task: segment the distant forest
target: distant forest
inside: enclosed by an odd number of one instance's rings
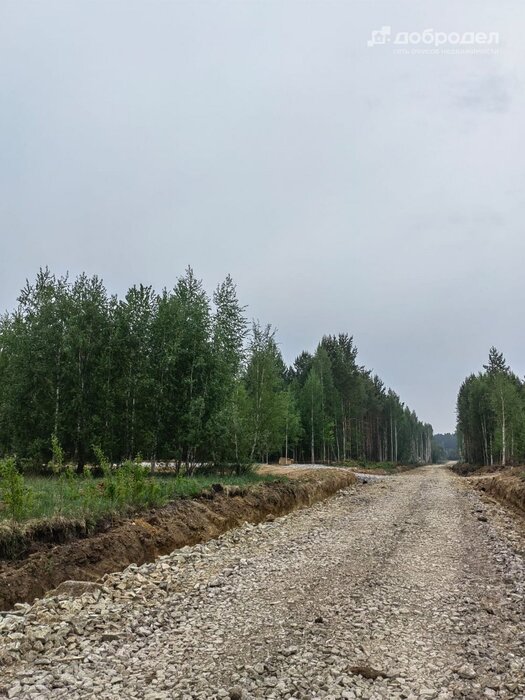
[[[492,346],[489,353],[488,362],[478,374],[473,374],[466,378],[459,391],[457,402],[457,429],[460,457],[466,462],[482,465],[504,465],[525,461],[525,384],[509,367],[502,353]]]
[[[210,297],[189,267],[172,289],[158,293],[148,286],[133,286],[122,299],[108,294],[100,278],[83,274],[72,280],[41,269],[34,283],[27,283],[19,296],[17,309],[0,319],[0,455],[16,455],[21,462],[44,464],[50,459],[52,442],[60,445],[67,459],[82,467],[102,452],[114,462],[139,455],[146,460],[175,460],[181,463],[243,463],[287,456],[299,461],[342,461],[352,459],[419,463],[431,460],[432,426],[422,423],[379,378],[357,362],[357,350],[351,335],[324,336],[313,353],[304,350],[290,367],[285,365],[272,327],[248,322],[231,277],[225,279]]]
[[[433,436],[432,447],[432,462],[439,463],[447,461],[457,460],[458,458],[457,437],[455,433],[447,433],[443,434],[436,434]]]

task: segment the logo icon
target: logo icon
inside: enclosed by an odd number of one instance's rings
[[[377,45],[383,45],[389,43],[391,39],[391,26],[384,26],[379,30],[373,30],[371,35],[371,39],[367,40],[367,46],[370,47]]]

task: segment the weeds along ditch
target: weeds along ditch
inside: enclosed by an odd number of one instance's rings
[[[221,472],[186,475],[151,474],[149,469],[132,462],[126,462],[121,467],[108,471],[101,477],[94,477],[88,468],[80,476],[70,470],[66,470],[59,475],[47,476],[24,476],[17,471],[12,460],[4,460],[0,468],[0,520],[14,520],[18,522],[52,517],[105,516],[112,513],[122,514],[130,510],[160,506],[175,498],[193,498],[216,484],[244,486],[271,480],[277,477],[262,476],[251,470],[241,475],[227,474]]]
[[[277,477],[259,475],[253,469],[245,469],[242,474],[229,473],[223,468],[215,471],[208,469],[202,473],[152,474],[150,469],[130,460],[115,468],[104,462],[101,467],[102,476],[94,476],[92,469],[86,468],[81,475],[68,468],[62,468],[59,472],[46,475],[24,475],[17,470],[15,459],[9,458],[0,461],[0,559],[13,559],[27,552],[28,541],[60,541],[62,530],[65,537],[84,537],[96,531],[99,524],[110,522],[113,518],[129,516],[145,510],[161,507],[174,500],[194,498],[211,490],[231,486],[245,487],[262,482],[276,481]]]
[[[207,489],[195,498],[173,498],[162,508],[142,509],[132,515],[102,518],[88,531],[84,519],[67,519],[59,516],[22,522],[0,521],[0,543],[4,556],[0,552],[0,610],[7,610],[20,602],[30,602],[68,580],[98,580],[106,573],[121,570],[133,563],[139,565],[180,548],[207,541],[247,522],[255,524],[276,518],[334,495],[340,489],[357,486],[357,480],[353,472],[340,470],[321,470],[314,475],[310,473],[292,478],[259,479],[232,477]],[[225,485],[233,479],[238,485]]]

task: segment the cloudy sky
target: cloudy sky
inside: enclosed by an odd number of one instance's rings
[[[12,309],[24,280],[46,264],[58,273],[99,273],[111,291],[122,292],[136,281],[171,287],[189,263],[210,289],[230,271],[250,315],[275,325],[285,359],[291,362],[301,349],[313,350],[322,333],[353,333],[363,363],[372,368],[439,432],[455,428],[455,394],[464,375],[481,367],[491,344],[499,346],[517,373],[524,374],[525,150],[525,6],[522,0],[411,0],[213,0],[117,0],[41,1],[1,0],[0,13],[0,310]],[[498,32],[499,44],[447,45],[432,53],[420,53],[430,44],[396,44],[397,34],[427,30],[441,33]],[[390,27],[390,43],[367,46],[373,30]]]

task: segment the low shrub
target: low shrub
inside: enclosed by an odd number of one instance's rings
[[[51,443],[52,457],[48,465],[51,470],[54,474],[58,474],[63,470],[64,466],[64,452],[61,446],[56,434],[53,434],[51,438]]]
[[[34,499],[34,493],[26,486],[24,477],[17,471],[15,459],[11,457],[0,460],[0,497],[7,516],[14,520],[19,521],[27,517],[31,510]]]
[[[277,479],[267,475],[260,475],[252,469],[237,465],[227,465],[227,475],[216,469],[201,469],[200,465],[189,475],[183,472],[166,474],[152,473],[149,466],[143,466],[138,458],[134,461],[130,460],[114,467],[98,448],[94,448],[99,464],[95,467],[84,467],[83,473],[79,474],[71,467],[63,466],[60,473],[48,472],[47,476],[40,475],[24,477],[17,469],[14,460],[4,460],[1,472],[0,489],[0,523],[7,520],[48,522],[53,519],[77,520],[90,524],[98,522],[104,518],[125,515],[152,507],[163,506],[171,500],[179,498],[191,498],[206,492],[215,483],[244,486]]]
[[[106,469],[104,473],[104,482],[105,494],[115,503],[120,506],[127,504],[134,506],[145,505],[151,505],[159,501],[160,495],[160,489],[158,484],[152,476],[148,467],[144,467],[137,461],[128,460],[119,467],[114,469]]]

